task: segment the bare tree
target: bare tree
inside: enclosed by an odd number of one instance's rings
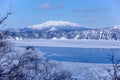
[[[9,66],[10,68],[11,63],[12,65],[13,59],[11,57],[12,54],[10,53],[14,52],[14,47],[12,45],[14,44],[12,43],[6,39],[6,37],[8,33],[8,31],[0,31],[0,78],[4,76],[6,79],[6,74],[9,74],[7,72]],[[6,19],[7,19],[10,14],[11,13],[7,13],[5,17],[4,15],[4,17],[0,19],[0,24],[1,26]]]
[[[12,14],[11,12],[8,12],[6,15],[1,18],[0,19],[0,25],[4,23],[2,22],[6,22],[4,21],[7,20],[8,16]]]
[[[110,55],[109,56],[109,60],[111,61],[112,65],[112,69],[109,69],[108,72],[111,78],[111,80],[120,80],[120,59],[115,58],[115,56],[116,55],[112,54]]]
[[[47,60],[43,59],[45,60],[41,60],[40,58],[30,51],[25,53],[19,58],[21,60],[17,60],[20,62],[16,65],[19,65],[19,67],[22,67],[17,70],[21,69],[20,70],[20,72],[23,71],[22,74],[24,74],[24,77],[22,77],[26,80],[30,80],[28,79],[33,80],[73,80],[72,75],[70,72],[63,69],[62,68],[61,66],[56,63],[52,61]]]

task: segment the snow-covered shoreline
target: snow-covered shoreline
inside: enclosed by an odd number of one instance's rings
[[[44,39],[31,39],[27,40],[12,40],[15,44],[17,46],[37,46],[52,47],[67,47],[82,48],[120,48],[120,41],[106,40],[84,40],[86,39],[82,40],[58,40]]]

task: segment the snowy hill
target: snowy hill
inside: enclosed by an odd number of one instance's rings
[[[88,28],[84,28],[79,25],[79,24],[67,21],[51,21],[53,20],[49,21],[39,24],[26,27],[29,29],[39,30],[48,31],[64,30],[81,30],[86,29]]]
[[[42,29],[50,27],[50,28],[55,27],[53,28],[57,27],[55,28],[60,27],[58,28],[63,27],[67,27],[65,26],[72,27],[80,27],[80,25],[76,23],[74,23],[67,21],[49,21],[39,24],[31,26],[26,27],[28,28],[35,29]]]

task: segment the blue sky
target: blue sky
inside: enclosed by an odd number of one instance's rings
[[[120,0],[0,0],[0,11],[1,15],[4,15],[5,12],[11,10],[13,14],[12,14],[6,22],[10,26],[13,28],[21,28],[32,25],[38,24],[51,20],[58,20],[69,21],[80,24],[82,26],[93,28],[98,28],[111,27],[116,25],[120,25]]]

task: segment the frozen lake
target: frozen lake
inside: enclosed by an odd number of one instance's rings
[[[33,46],[38,50],[39,50],[46,54],[44,56],[48,58],[49,59],[55,60],[58,61],[63,61],[76,62],[93,63],[110,63],[109,58],[108,60],[109,55],[108,57],[109,54],[113,54],[117,57],[115,58],[120,58],[120,49],[119,44],[120,46],[120,41],[112,41],[96,40],[26,40],[22,41],[22,40],[20,41],[14,41],[16,46],[26,47],[27,46]]]

